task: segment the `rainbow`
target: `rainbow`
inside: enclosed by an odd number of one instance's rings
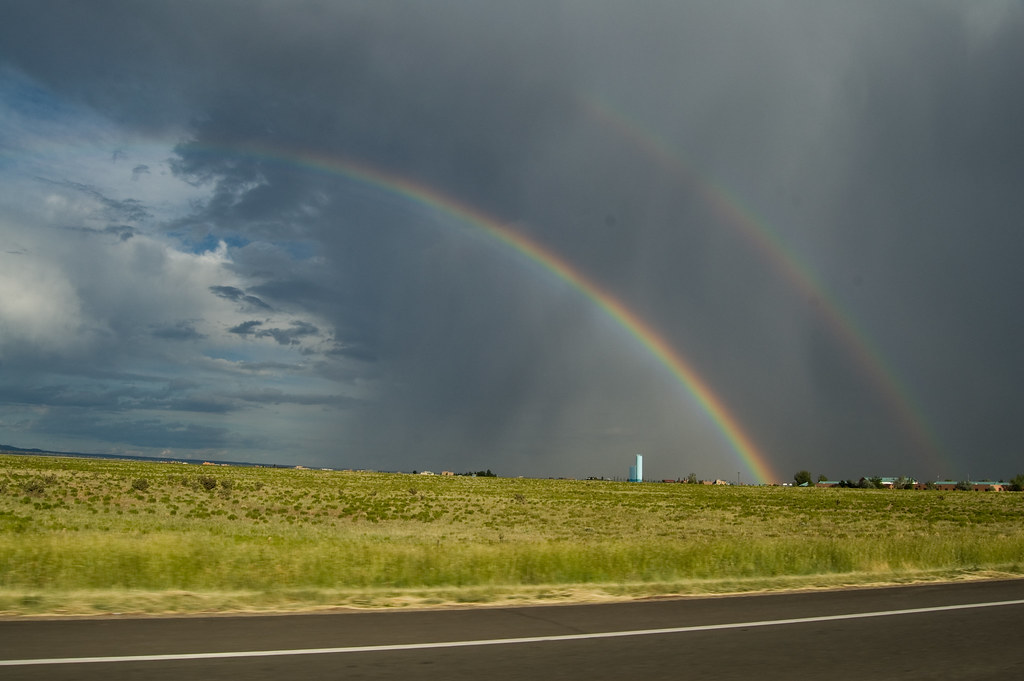
[[[701,177],[673,151],[667,142],[648,129],[615,110],[605,102],[592,98],[581,98],[583,107],[593,118],[606,127],[612,129],[688,187],[694,189],[702,198],[726,223],[738,231],[785,280],[804,297],[822,302],[816,307],[834,337],[855,360],[909,437],[918,456],[927,459],[922,462],[951,472],[955,468],[922,412],[873,343],[796,254],[791,251],[765,221],[758,219],[739,198],[720,185]]]
[[[618,324],[625,329],[680,382],[709,416],[757,481],[763,484],[781,480],[770,464],[767,456],[758,448],[737,419],[687,360],[650,325],[557,254],[523,233],[510,228],[499,220],[424,184],[360,163],[337,157],[318,156],[307,152],[287,151],[251,145],[233,146],[222,151],[227,153],[292,165],[344,178],[432,209],[474,228],[539,265],[591,300]],[[204,145],[186,144],[183,148],[215,153],[219,150]]]

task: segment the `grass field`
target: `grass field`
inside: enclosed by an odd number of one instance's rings
[[[363,607],[630,597],[963,578],[974,575],[1018,575],[1024,572],[1024,493],[1004,493],[732,487],[580,481],[417,476],[400,474],[206,466],[0,455],[0,614],[212,611],[217,610],[287,610],[344,605]]]

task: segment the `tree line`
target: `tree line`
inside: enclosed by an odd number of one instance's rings
[[[884,488],[881,477],[875,476],[871,477],[863,477],[858,480],[847,479],[839,481],[837,486],[841,488],[877,489]],[[914,489],[915,481],[911,478],[900,476],[893,481],[892,489]],[[800,470],[794,476],[795,485],[812,484],[812,474],[806,470]],[[1012,491],[1024,491],[1024,472],[1013,477],[1007,487]],[[972,490],[972,483],[966,480],[957,481],[956,490]],[[935,482],[930,481],[925,483],[926,489],[935,489]],[[817,478],[817,482],[828,480],[827,476],[820,474]]]

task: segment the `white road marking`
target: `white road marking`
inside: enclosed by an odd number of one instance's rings
[[[168,654],[10,660],[0,660],[0,667],[95,663],[110,663],[245,658],[306,655],[400,651],[569,641],[687,633],[837,621],[1006,606],[1024,605],[1024,599],[1005,601],[939,606],[894,610],[771,620],[652,629],[478,640],[301,649]]]

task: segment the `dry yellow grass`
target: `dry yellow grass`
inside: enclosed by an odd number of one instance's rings
[[[282,610],[334,607],[383,607],[618,598],[962,578],[974,574],[1018,575],[1024,562],[1024,494],[1008,493],[717,487],[584,481],[428,477],[394,474],[194,466],[43,457],[0,456],[0,612],[9,614]]]

